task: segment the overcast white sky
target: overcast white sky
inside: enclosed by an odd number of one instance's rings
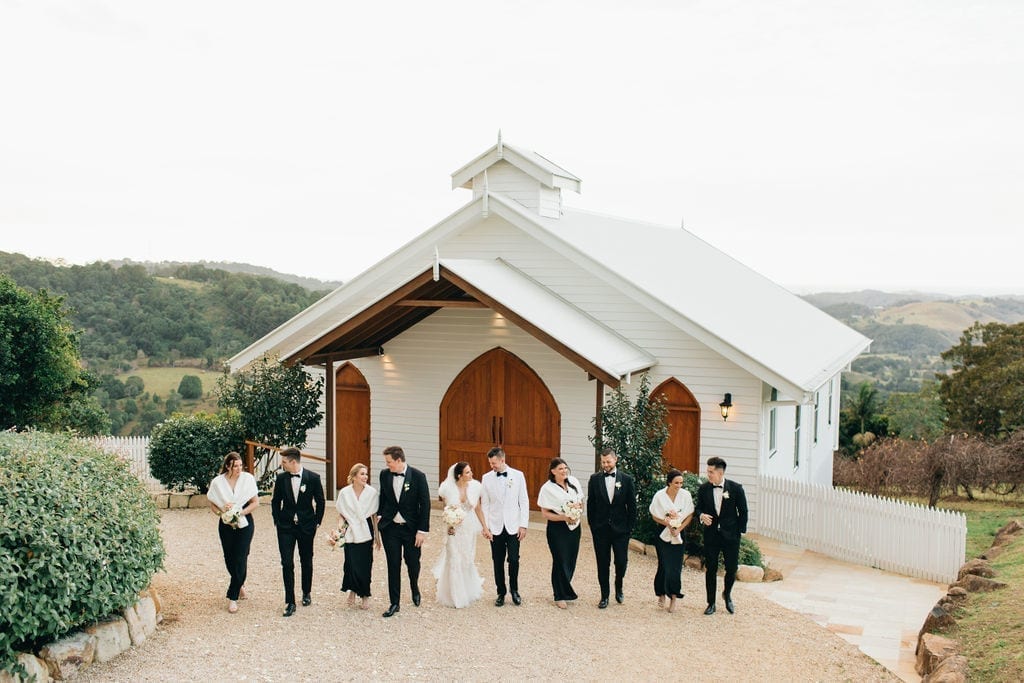
[[[241,261],[323,279],[349,279],[469,201],[468,190],[450,190],[450,173],[493,144],[500,128],[506,141],[539,152],[583,179],[583,194],[564,197],[568,206],[686,228],[795,292],[868,288],[1024,294],[1024,2],[1006,1],[892,0],[657,0],[308,2],[99,0],[0,0],[0,250],[79,263],[110,259]]]

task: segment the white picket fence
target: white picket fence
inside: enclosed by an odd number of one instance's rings
[[[105,451],[118,455],[127,463],[131,472],[151,491],[160,491],[165,488],[159,481],[151,476],[148,459],[149,445],[150,440],[148,436],[131,437],[109,436],[97,436],[88,440]]]
[[[939,582],[956,581],[958,570],[965,560],[967,527],[964,514],[820,485],[805,483],[762,475],[758,480],[758,533],[789,544],[815,551],[845,561]]]

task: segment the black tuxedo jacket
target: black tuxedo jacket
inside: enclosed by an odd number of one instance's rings
[[[723,486],[723,497],[720,514],[715,511],[713,487],[709,481],[704,483],[698,488],[695,510],[696,515],[707,514],[712,517],[712,524],[708,526],[702,526],[705,536],[712,534],[719,535],[723,540],[739,542],[740,534],[746,533],[748,517],[748,509],[743,486],[729,479],[725,479]]]
[[[325,496],[319,475],[303,467],[300,482],[300,490],[297,501],[292,493],[291,474],[286,471],[279,474],[276,478],[272,500],[272,516],[276,527],[289,527],[297,516],[299,529],[307,535],[313,535],[322,521],[325,511]]]
[[[604,472],[598,472],[590,476],[588,484],[587,507],[587,516],[589,525],[593,534],[618,535],[631,534],[636,522],[636,497],[634,481],[632,477],[617,468],[615,477],[616,487],[613,500],[609,501]]]
[[[379,529],[384,530],[394,522],[395,516],[398,512],[413,531],[429,532],[430,510],[430,494],[427,480],[423,472],[407,465],[400,497],[396,499],[393,482],[396,476],[387,469],[383,469],[379,477],[380,492],[379,515]]]

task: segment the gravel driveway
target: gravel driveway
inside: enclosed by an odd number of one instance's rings
[[[486,541],[478,543],[477,564],[484,578],[484,599],[461,611],[436,605],[431,568],[440,551],[439,513],[435,511],[421,571],[422,607],[413,607],[403,570],[403,610],[391,620],[380,617],[387,605],[386,570],[383,552],[375,553],[372,610],[348,608],[340,591],[342,552],[331,552],[319,537],[315,549],[313,604],[287,619],[281,617],[283,598],[278,551],[267,504],[258,509],[247,584],[249,595],[236,615],[227,614],[224,596],[227,580],[213,516],[204,510],[162,510],[161,529],[167,550],[166,571],[153,578],[163,603],[164,621],[155,636],[110,663],[96,664],[82,672],[79,681],[313,681],[366,679],[479,680],[594,680],[649,679],[813,681],[893,681],[893,675],[851,645],[807,619],[736,586],[737,615],[704,616],[703,574],[684,568],[683,587],[686,597],[673,615],[657,608],[651,585],[656,567],[654,558],[632,553],[625,585],[626,602],[601,611],[595,606],[599,598],[592,544],[585,528],[574,585],[581,598],[562,611],[552,604],[549,579],[550,559],[542,528],[531,528],[522,546],[520,586],[524,605],[494,608],[492,572]]]

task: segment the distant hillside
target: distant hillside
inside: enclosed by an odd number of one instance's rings
[[[154,262],[147,261],[143,262],[122,259],[105,261],[115,268],[124,265],[137,265],[143,267],[149,274],[166,276],[182,266],[200,265],[212,270],[220,270],[233,273],[241,273],[258,276],[271,277],[282,281],[299,285],[311,291],[333,290],[342,285],[343,281],[324,281],[313,278],[283,273],[265,267],[242,263],[230,262],[210,262],[201,260],[197,262],[174,262],[170,261]]]
[[[1024,297],[1015,296],[997,297],[965,296],[959,297],[930,293],[890,293],[873,290],[864,290],[859,292],[810,294],[803,298],[873,340],[870,352],[858,358],[843,378],[846,385],[871,381],[884,393],[896,391],[918,391],[923,380],[932,380],[936,374],[948,371],[940,357],[941,353],[956,344],[963,331],[977,322],[984,324],[995,322],[1010,324],[1024,321]]]

